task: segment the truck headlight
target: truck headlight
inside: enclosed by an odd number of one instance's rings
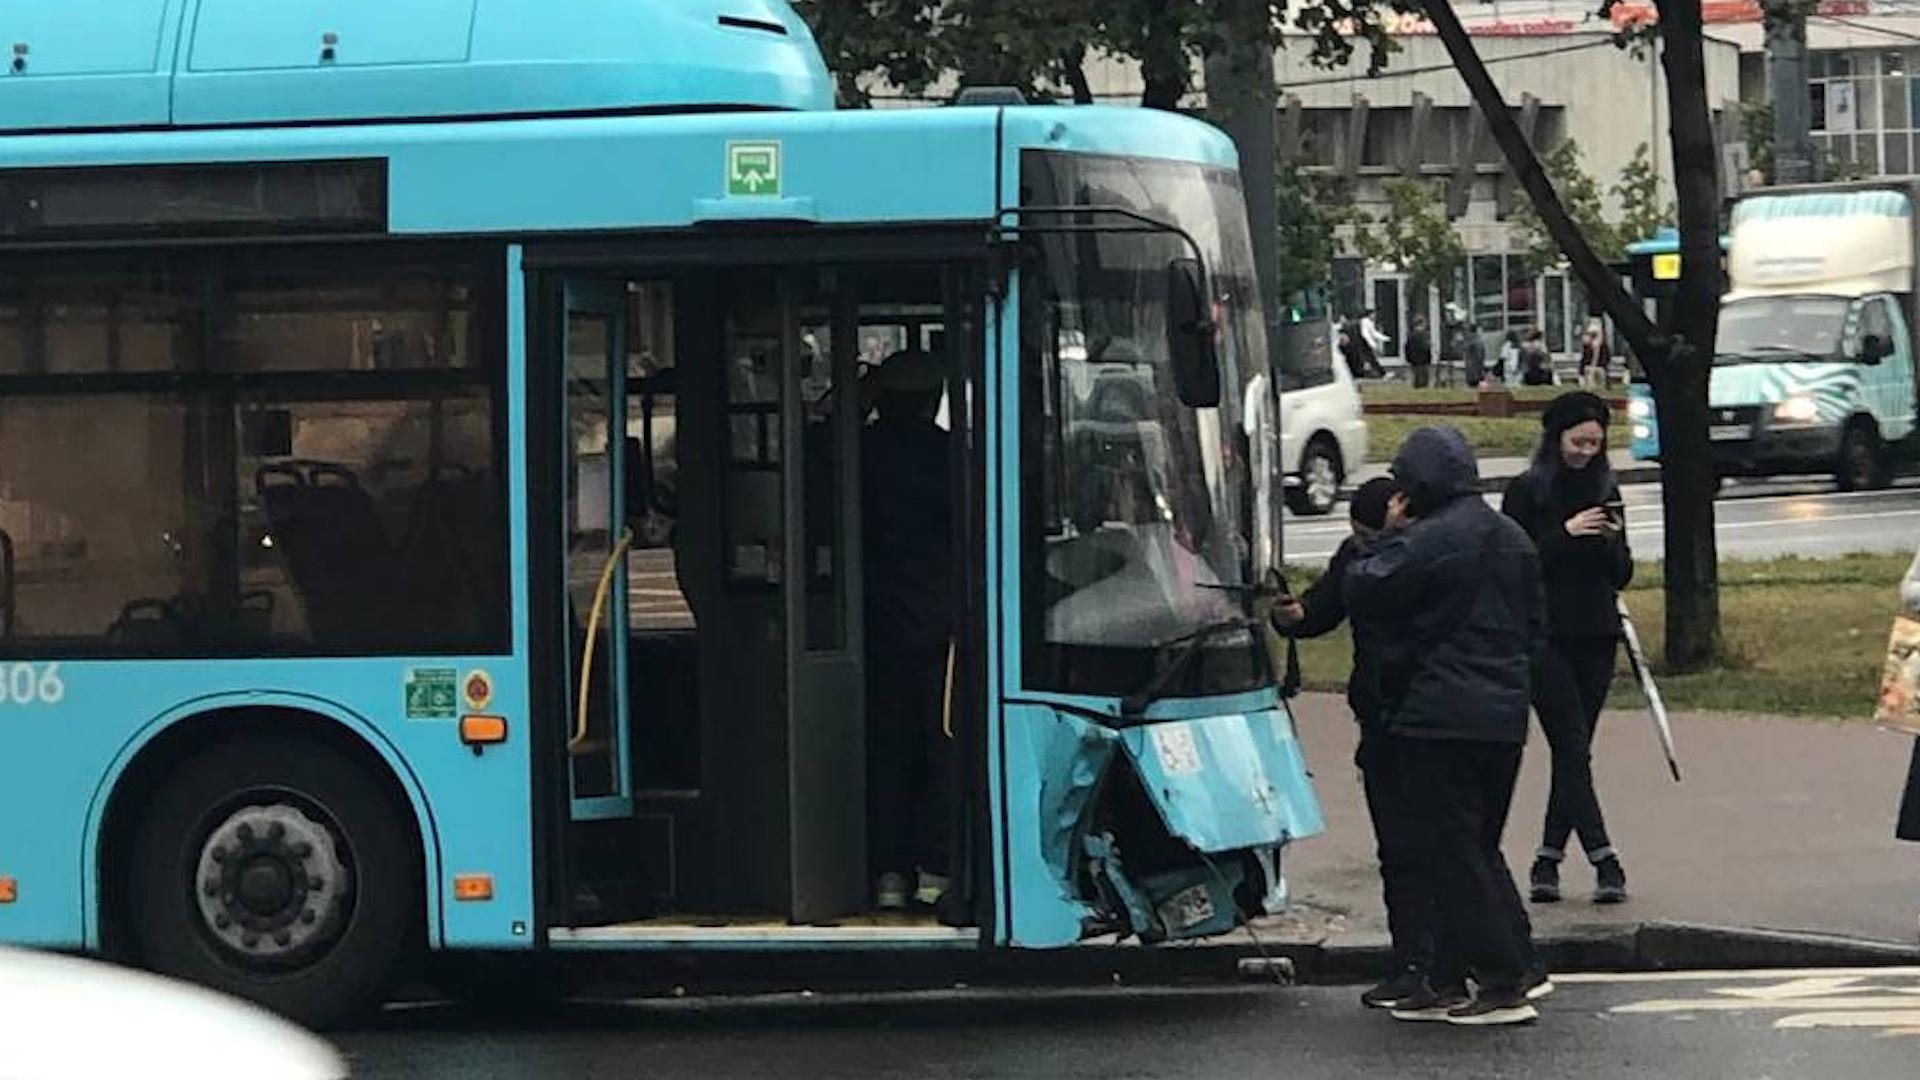
[[[1629,400],[1627,410],[1629,417],[1635,419],[1650,419],[1653,413],[1652,402],[1647,399],[1635,397]]]
[[[1796,395],[1787,398],[1777,404],[1772,412],[1775,420],[1788,423],[1812,423],[1819,418],[1818,406],[1812,398],[1802,395]]]

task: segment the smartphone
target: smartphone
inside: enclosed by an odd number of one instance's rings
[[[1604,503],[1602,507],[1608,519],[1616,529],[1623,527],[1625,506],[1623,500],[1615,499]]]

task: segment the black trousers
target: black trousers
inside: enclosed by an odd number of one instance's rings
[[[1610,637],[1552,639],[1543,661],[1533,702],[1551,752],[1551,784],[1539,855],[1556,860],[1576,831],[1590,860],[1597,863],[1614,854],[1593,779],[1591,749],[1594,732],[1614,674],[1617,639]]]
[[[949,833],[950,745],[942,725],[946,674],[947,642],[883,636],[870,639],[867,673],[867,790],[869,865],[874,876],[893,871],[911,876],[916,869],[948,874]]]
[[[1383,733],[1363,730],[1355,762],[1361,771],[1367,808],[1375,831],[1377,854],[1396,971],[1430,971],[1436,963],[1440,930],[1439,908],[1424,865],[1424,828],[1420,804],[1411,799],[1394,741]]]
[[[1920,738],[1915,738],[1908,775],[1899,809],[1895,838],[1905,841],[1920,841]]]
[[[1431,977],[1435,986],[1462,986],[1471,973],[1485,993],[1500,994],[1516,990],[1535,963],[1530,922],[1500,847],[1520,766],[1522,745],[1446,739],[1413,739],[1395,736],[1393,740],[1408,797],[1423,810],[1425,863],[1441,917],[1439,952]]]

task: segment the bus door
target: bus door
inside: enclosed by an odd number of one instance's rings
[[[856,376],[857,310],[838,292],[832,270],[755,268],[727,272],[709,293],[720,312],[721,416],[720,470],[721,654],[731,675],[717,684],[718,741],[731,749],[726,806],[730,891],[757,909],[782,912],[795,922],[817,921],[860,911],[866,893],[865,715],[860,583],[859,398]]]
[[[571,278],[565,283],[563,431],[567,442],[565,514],[565,595],[569,630],[567,669],[568,745],[572,816],[576,821],[627,817],[633,810],[629,677],[629,609],[627,561],[634,540],[628,526],[627,485],[626,425],[628,305],[623,282]]]

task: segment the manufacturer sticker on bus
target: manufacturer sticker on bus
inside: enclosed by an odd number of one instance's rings
[[[486,710],[492,702],[494,691],[490,676],[483,670],[475,670],[468,673],[463,684],[463,694],[466,707],[469,711],[478,712]]]
[[[450,720],[455,718],[457,701],[457,671],[451,668],[408,668],[405,684],[405,715],[408,720]]]

